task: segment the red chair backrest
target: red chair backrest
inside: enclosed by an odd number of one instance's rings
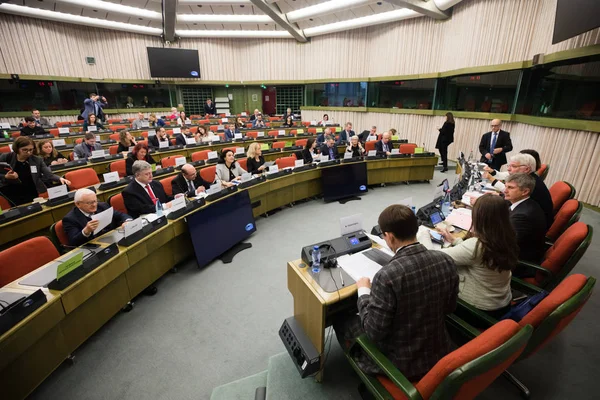
[[[414,154],[414,151],[417,146],[415,145],[417,144],[400,144],[399,151],[402,154]]]
[[[146,140],[148,137],[148,131],[143,131],[142,133],[141,131],[141,136],[145,138]]]
[[[185,155],[175,155],[171,156],[161,159],[161,165],[163,168],[167,168],[173,166],[175,166],[176,162],[176,159],[180,157],[184,157],[185,159]]]
[[[553,211],[555,215],[567,200],[571,198],[571,193],[572,191],[570,185],[562,181],[560,181],[553,184],[549,189],[553,204]]]
[[[212,125],[209,127],[210,131],[217,132],[218,130],[218,125]]]
[[[120,123],[121,121],[121,119],[119,118],[115,118],[111,119],[108,119],[108,123],[111,124]]]
[[[316,128],[308,128],[307,131],[309,133],[315,135],[317,133]]]
[[[213,165],[208,167],[200,169],[200,174],[202,178],[203,179],[207,182],[212,183],[215,181],[216,173],[216,167],[217,166]]]
[[[16,138],[20,136],[20,131],[16,131],[18,132],[13,132],[11,135],[12,138]]]
[[[0,153],[10,153],[11,151],[10,147],[8,146],[3,146],[1,147],[0,148]]]
[[[172,138],[171,140],[170,138],[170,142],[172,146],[176,145],[176,138]]]
[[[123,125],[111,125],[107,128],[110,128],[108,129],[114,132],[116,131],[120,131],[128,128],[126,127],[128,126]],[[118,140],[117,138],[116,140]]]
[[[57,128],[58,127],[62,127],[66,125],[70,125],[74,123],[71,121],[60,121],[56,123]]]
[[[123,213],[127,214],[128,212],[124,203],[124,201],[121,193],[111,196],[109,199],[110,206],[114,208],[114,209]]]
[[[375,143],[376,145],[376,141],[367,141],[365,144],[365,151],[371,151],[376,150]]]
[[[543,177],[548,167],[548,165],[546,164],[541,164],[539,169],[536,172],[537,175],[541,177]]]
[[[283,149],[285,147],[286,143],[282,141],[277,141],[272,144],[272,148],[277,149],[275,148]]]
[[[178,176],[176,175],[174,176],[168,177],[159,181],[162,185],[164,190],[168,197],[169,197],[173,196],[172,187],[172,181]]]
[[[59,129],[57,128],[51,128],[50,130],[49,128],[49,133],[56,137],[59,137]]]
[[[568,224],[571,219],[575,214],[579,208],[579,201],[574,199],[568,199],[563,205],[555,216],[552,224],[545,236],[552,241],[556,241],[558,238],[568,226]]]
[[[191,154],[191,161],[194,162],[201,160],[208,160],[208,154],[213,150],[203,150],[201,151],[195,152]]]
[[[81,144],[83,142],[83,138],[78,138],[75,140],[75,144]]]
[[[249,137],[256,139],[257,139],[258,135],[258,131],[251,131],[247,132],[246,136]]]
[[[253,124],[251,123],[246,123],[246,128],[252,128],[253,126]]]
[[[1,252],[0,253],[0,288],[59,257],[59,253],[53,243],[46,236],[39,236],[17,244]]]
[[[7,210],[11,208],[11,206],[9,202],[5,197],[1,196],[0,197],[0,208],[3,210]]]
[[[109,134],[109,139],[112,140],[119,141],[120,139],[120,133]]]
[[[68,236],[67,235],[63,228],[63,224],[62,220],[57,221],[54,226],[54,231],[60,243],[64,246],[68,246],[69,244]]]
[[[305,147],[307,143],[308,139],[300,139],[295,141],[295,146],[300,146]]]
[[[284,157],[276,159],[276,165],[277,165],[279,169],[281,169],[289,167],[294,167],[295,165],[296,158],[292,156],[288,157]]]
[[[267,135],[271,137],[277,137],[279,133],[279,131],[277,130],[270,130],[272,131],[268,131]]]
[[[113,172],[117,172],[119,173],[119,177],[122,178],[126,176],[126,160],[121,160],[110,163],[110,171]]]
[[[281,120],[281,117],[271,116],[267,118],[269,119],[267,120],[272,121],[277,121]]]
[[[90,168],[85,168],[76,170],[65,173],[65,179],[71,181],[71,185],[68,186],[71,190],[89,187],[94,185],[100,183],[98,176],[94,169]]]
[[[118,145],[113,145],[109,147],[109,154],[112,155],[116,155],[118,152]]]
[[[247,172],[247,158],[243,158],[236,160],[242,169],[246,170]]]

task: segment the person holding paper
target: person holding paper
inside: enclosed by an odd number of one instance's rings
[[[201,193],[210,188],[211,183],[205,181],[191,164],[184,164],[181,169],[181,173],[171,181],[172,191],[173,195],[177,197],[178,194],[183,194],[188,197],[194,197],[198,194]]]
[[[148,146],[144,142],[140,142],[135,145],[133,150],[128,156],[126,160],[126,175],[129,176],[133,174],[132,169],[134,162],[139,160],[144,161],[150,164],[156,164],[156,162],[153,158],[149,153]]]
[[[328,155],[329,159],[330,160],[334,160],[338,158],[338,154],[336,145],[335,144],[335,140],[333,136],[329,135],[325,138],[325,143],[321,147],[320,153],[323,155]]]
[[[194,139],[195,142],[196,140],[196,136],[190,132],[190,130],[189,126],[185,125],[181,127],[181,134],[176,135],[176,145],[180,145],[185,146],[187,143],[186,139]]]
[[[364,155],[365,151],[365,150],[360,142],[357,135],[355,135],[350,138],[350,142],[347,147],[346,150],[347,153],[352,153],[352,157],[360,157]]]
[[[319,121],[318,125],[325,126],[329,124],[329,118],[328,114],[324,114],[323,117],[324,118],[320,121]]]
[[[346,349],[348,341],[364,333],[391,362],[412,382],[419,380],[443,357],[452,351],[454,347],[446,330],[445,316],[455,311],[459,286],[459,279],[454,262],[450,256],[441,252],[428,250],[417,241],[418,221],[412,210],[405,205],[390,205],[379,216],[378,221],[386,243],[395,254],[389,263],[376,272],[372,281],[362,276],[356,283],[358,289],[357,314],[355,309],[340,313],[332,321],[340,345]],[[375,363],[361,351],[352,354],[362,371],[371,374],[382,373]]]
[[[20,136],[32,136],[43,135],[47,133],[41,126],[37,125],[34,118],[30,116],[26,116],[28,117],[25,117],[25,126],[20,129]]]
[[[220,158],[216,167],[216,177],[221,183],[225,187],[229,187],[234,185],[231,181],[241,179],[242,174],[247,173],[247,171],[243,169],[235,159],[234,153],[231,149],[227,149],[222,151]]]
[[[74,154],[80,159],[86,159],[92,156],[92,151],[100,150],[104,150],[101,145],[102,144],[96,143],[96,137],[92,132],[87,132],[84,136],[83,141],[75,146],[73,150]]]
[[[108,204],[103,202],[98,202],[96,193],[88,189],[79,189],[75,194],[74,201],[75,207],[62,219],[63,225],[63,229],[67,235],[70,246],[80,246],[97,237],[98,237],[111,230],[119,228],[132,219],[129,215],[120,212],[114,209],[112,209],[112,218],[110,218],[110,223],[99,231],[97,230],[101,223],[106,222],[101,219],[95,219],[94,216],[112,208]],[[101,215],[103,218],[110,217],[110,213]]]
[[[47,166],[67,163],[68,161],[64,155],[63,155],[55,149],[52,140],[48,139],[44,139],[37,142],[37,155],[42,158],[42,159]]]
[[[145,122],[144,118],[144,114],[142,112],[138,112],[138,118],[133,121],[132,124],[132,130],[139,130],[144,128],[143,123]]]
[[[152,136],[148,138],[148,142],[151,147],[155,149],[157,149],[161,148],[160,142],[161,143],[165,143],[167,144],[167,148],[170,144],[170,139],[164,127],[160,127],[156,132],[156,135]]]
[[[264,123],[262,114],[258,114],[255,120],[253,120],[253,124],[252,127],[255,128],[265,128],[266,126],[265,121]]]
[[[237,124],[229,124],[225,126],[225,128],[224,132],[226,140],[232,140],[235,138],[235,134],[238,133],[239,135],[240,131],[236,125]]]
[[[216,115],[216,108],[214,104],[210,98],[208,98],[204,106],[204,112],[205,116],[212,116]]]
[[[314,158],[316,158],[317,154],[318,154],[317,143],[314,138],[309,138],[307,141],[305,148],[302,151],[302,157],[304,161],[305,164],[309,164],[313,162]]]
[[[124,203],[128,212],[133,218],[137,218],[141,215],[146,214],[155,213],[156,209],[156,202],[159,200],[164,208],[171,208],[170,202],[171,198],[167,196],[161,183],[153,180],[152,171],[152,166],[145,161],[135,161],[132,167],[132,172],[135,178],[126,187],[122,193]]]
[[[70,185],[71,182],[52,173],[41,157],[33,155],[34,149],[34,143],[32,139],[28,137],[17,137],[13,143],[13,152],[0,154],[0,161],[8,164],[10,169],[0,167],[0,193],[11,202],[12,205],[20,205],[32,202],[37,197],[41,194],[47,192],[47,186],[51,186],[57,183]]]
[[[86,121],[84,121],[83,126],[83,131],[84,133],[88,131],[88,127],[91,126],[96,126],[97,130],[101,130],[105,129],[102,123],[99,121],[94,113],[90,113]]]
[[[439,130],[439,134],[436,143],[435,148],[439,150],[442,161],[443,168],[441,172],[445,172],[448,171],[447,164],[447,160],[448,146],[453,143],[454,137],[455,124],[453,114],[449,111],[446,115],[446,120],[443,125]]]
[[[261,115],[259,110],[257,109],[255,109],[253,115],[251,115],[249,121],[254,121],[259,118],[257,117],[260,115]]]
[[[479,198],[472,210],[472,226],[465,239],[456,238],[445,228],[440,230],[446,242],[451,243],[452,247],[437,250],[451,256],[456,265],[460,282],[458,297],[477,308],[490,314],[493,318],[498,319],[509,311],[512,298],[511,287],[511,271],[516,267],[519,253],[515,231],[511,225],[509,215],[509,211],[504,200],[498,196],[484,195]],[[417,237],[418,241],[428,249],[434,249],[429,230],[421,225]]]
[[[391,155],[391,151],[393,146],[390,140],[391,137],[389,132],[385,132],[382,136],[381,140],[376,142],[375,144],[376,154],[378,156],[387,156]]]
[[[119,134],[119,143],[117,152],[119,153],[121,152],[128,153],[130,147],[134,147],[137,144],[134,137],[132,136],[128,130],[122,130]]]
[[[248,173],[255,174],[259,174],[263,173],[266,167],[264,166],[265,162],[262,152],[261,145],[256,142],[252,142],[247,151],[247,163]]]

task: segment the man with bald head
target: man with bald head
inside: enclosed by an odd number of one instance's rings
[[[506,153],[510,152],[513,148],[509,133],[501,129],[501,122],[498,118],[491,121],[491,131],[484,134],[481,139],[479,147],[479,150],[481,154],[481,162],[488,164],[492,169],[499,170],[503,165],[507,163]]]
[[[96,234],[93,233],[99,224],[99,221],[91,219],[93,215],[104,211],[110,208],[109,204],[97,201],[96,193],[88,189],[78,189],[74,198],[75,207],[62,219],[64,232],[68,235],[69,246],[80,246],[96,237],[121,226],[127,221],[133,219],[128,215],[113,209],[113,218],[112,223]]]
[[[204,191],[210,187],[210,183],[203,180],[203,179],[194,167],[190,164],[184,164],[179,175],[171,181],[173,195],[183,194],[188,197],[194,197],[198,194]]]
[[[375,143],[376,155],[381,156],[387,156],[391,155],[392,145],[391,140],[390,142],[391,136],[389,132],[384,132],[381,140]]]

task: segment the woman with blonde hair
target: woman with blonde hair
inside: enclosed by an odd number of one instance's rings
[[[264,164],[265,162],[264,158],[262,155],[261,145],[257,142],[253,142],[249,147],[247,153],[247,164],[248,172],[254,174],[259,174],[263,172],[265,168]]]
[[[122,130],[119,134],[119,143],[117,152],[129,152],[129,148],[134,146],[137,144],[135,140],[128,130]]]

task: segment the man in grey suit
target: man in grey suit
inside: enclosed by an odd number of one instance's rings
[[[372,283],[367,277],[357,280],[359,317],[354,313],[338,315],[333,321],[335,332],[343,348],[351,340],[364,333],[393,364],[411,381],[419,380],[443,357],[452,351],[453,347],[445,327],[445,316],[455,310],[457,300],[459,278],[452,258],[441,252],[428,250],[417,241],[418,221],[410,208],[402,205],[391,205],[380,214],[378,221],[387,244],[395,254],[389,263],[381,268],[374,276]],[[354,356],[360,368],[366,373],[375,374],[382,372],[363,351],[357,351]]]
[[[32,117],[33,117],[35,121],[37,126],[50,126],[50,124],[47,118],[43,117],[41,117],[40,111],[36,109],[33,109],[32,112]]]
[[[99,150],[103,150],[103,149],[100,143],[96,143],[96,138],[94,134],[90,132],[85,134],[82,143],[76,145],[73,150],[75,155],[80,159],[86,159],[92,156],[92,151]]]

